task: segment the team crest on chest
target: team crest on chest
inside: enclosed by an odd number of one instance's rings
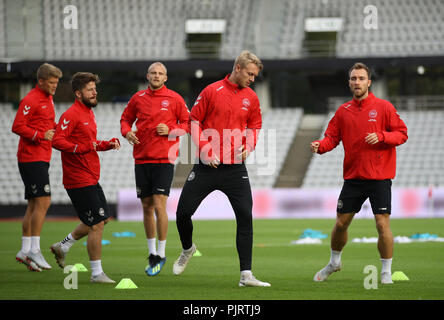
[[[161,103],[161,110],[169,110],[167,109],[169,105],[169,101],[167,100],[163,100]]]
[[[372,121],[376,122],[376,119],[375,119],[377,116],[377,111],[373,109],[373,111],[372,109],[369,113],[369,120],[367,121]]]
[[[248,98],[244,98],[242,101],[242,105],[243,105],[242,109],[245,110],[247,110],[247,112],[250,105],[250,100]]]

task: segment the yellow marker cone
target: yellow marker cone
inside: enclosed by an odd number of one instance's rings
[[[392,280],[395,281],[407,281],[410,279],[401,271],[397,271],[392,274]]]
[[[202,253],[198,250],[196,248],[195,254],[194,252],[193,256],[198,257],[202,256]]]
[[[115,288],[116,289],[134,289],[138,288],[136,284],[129,278],[123,278],[118,284]]]
[[[80,263],[76,263],[70,270],[71,272],[75,271],[80,272],[87,272],[88,270],[84,265]]]

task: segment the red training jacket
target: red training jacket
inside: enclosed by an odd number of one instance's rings
[[[178,155],[178,147],[179,137],[189,131],[189,112],[184,99],[175,91],[168,89],[165,85],[161,88],[154,91],[150,88],[140,91],[133,95],[123,113],[120,120],[121,126],[121,134],[125,137],[128,132],[132,130],[133,123],[137,120],[136,124],[137,130],[136,135],[141,143],[133,145],[133,154],[136,164],[149,163],[174,163]],[[161,136],[157,134],[156,128],[159,123],[165,123],[169,129],[169,135],[165,136]],[[177,148],[170,148],[176,144]]]
[[[20,136],[17,155],[18,162],[34,162],[39,161],[50,162],[52,152],[51,141],[44,139],[45,132],[56,127],[54,105],[52,96],[46,93],[36,85],[21,101],[11,131]]]
[[[63,183],[66,189],[80,188],[97,184],[100,177],[100,163],[97,151],[105,151],[111,149],[109,142],[116,140],[104,141],[97,140],[97,126],[94,114],[91,108],[87,107],[81,102],[76,100],[74,104],[64,112],[60,118],[53,139],[53,147],[61,152],[61,156],[63,171]],[[97,144],[96,150],[94,150],[93,142]]]
[[[370,91],[368,97],[360,101],[354,99],[340,106],[329,123],[324,137],[320,142],[318,153],[321,154],[332,150],[342,141],[345,153],[343,165],[343,175],[344,179],[378,180],[391,179],[395,178],[396,168],[396,146],[403,144],[408,139],[406,126],[393,105],[388,101],[375,97]],[[379,142],[372,146],[364,141],[368,133],[375,133],[378,135]]]
[[[194,143],[198,146],[200,158],[204,163],[212,161],[217,156],[222,163],[227,164],[239,163],[242,161],[236,156],[240,154],[239,148],[243,146],[250,152],[254,150],[257,142],[257,136],[262,126],[262,119],[259,100],[255,92],[249,87],[241,88],[228,80],[230,73],[224,79],[211,84],[204,89],[198,97],[191,111],[191,135]]]

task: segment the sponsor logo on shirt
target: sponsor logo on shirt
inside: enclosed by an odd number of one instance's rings
[[[64,130],[67,128],[70,121],[69,119],[68,121],[65,119],[63,119],[63,122],[61,126],[61,129]]]
[[[23,114],[26,115],[28,114],[31,108],[32,107],[29,107],[25,105],[24,107]]]

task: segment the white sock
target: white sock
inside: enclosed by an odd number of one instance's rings
[[[336,251],[332,249],[331,250],[331,255],[330,262],[333,266],[337,266],[340,265],[341,261],[341,257],[342,251]]]
[[[156,244],[156,238],[147,238],[147,239],[149,254],[157,255]]]
[[[36,252],[40,251],[40,236],[31,236],[31,252],[34,253],[38,253]]]
[[[162,258],[166,257],[165,256],[166,240],[160,241],[159,239],[158,243],[157,254]]]
[[[381,257],[382,267],[381,273],[387,273],[391,274],[391,269],[392,259],[394,258],[386,259],[382,259]]]
[[[252,271],[250,270],[242,270],[241,273],[241,277],[247,277],[252,275]]]
[[[28,253],[31,249],[31,237],[23,236],[22,238],[22,242],[21,251],[24,253]]]
[[[92,271],[92,276],[96,276],[102,273],[103,271],[101,263],[101,260],[96,260],[94,261],[90,261],[90,263]]]
[[[61,248],[64,253],[68,252],[70,248],[77,240],[75,240],[71,234],[70,232],[65,238],[65,239],[60,242],[61,244]]]

